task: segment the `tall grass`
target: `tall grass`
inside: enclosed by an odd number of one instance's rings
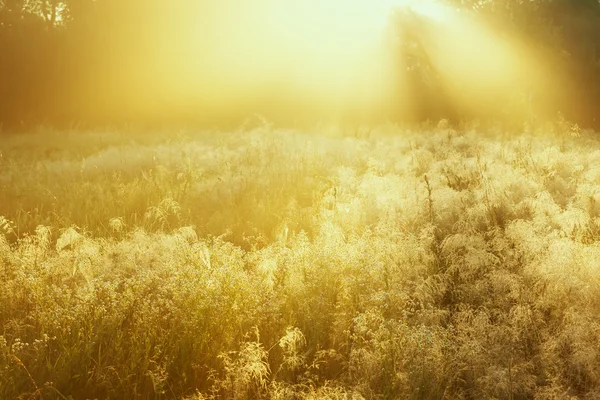
[[[440,126],[412,132],[392,126],[338,133],[305,133],[259,128],[239,133],[161,135],[35,132],[25,136],[7,136],[0,145],[0,345],[0,398],[197,399],[325,399],[472,398],[537,399],[590,398],[600,397],[600,246],[600,167],[599,138],[565,125],[535,133],[486,132]]]

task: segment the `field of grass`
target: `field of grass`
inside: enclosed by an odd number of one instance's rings
[[[284,131],[264,126],[232,132],[38,132],[0,137],[0,399],[539,399],[600,398],[600,136],[561,124],[530,133],[466,127],[454,130],[444,124],[413,130],[386,125],[375,129]]]

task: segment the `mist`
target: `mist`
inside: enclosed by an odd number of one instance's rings
[[[281,125],[292,125],[322,121],[369,123],[403,120],[413,121],[488,117],[521,120],[531,113],[530,94],[544,88],[564,86],[559,73],[544,66],[550,64],[540,52],[534,52],[520,33],[510,29],[508,21],[491,21],[470,9],[439,1],[384,0],[326,1],[261,0],[257,1],[229,0],[219,2],[182,0],[167,3],[105,0],[101,3],[93,3],[94,10],[70,9],[70,14],[61,17],[54,31],[37,32],[42,49],[25,48],[13,62],[15,68],[26,65],[5,90],[21,100],[7,105],[3,120],[34,119],[53,122],[89,121],[93,124],[116,122],[183,124],[197,122],[231,126],[258,115]]]

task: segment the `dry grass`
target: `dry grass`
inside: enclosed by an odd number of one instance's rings
[[[599,138],[562,123],[543,132],[510,134],[450,128],[445,124],[415,132],[391,126],[348,132],[321,131],[317,135],[261,127],[243,132],[165,135],[34,132],[28,135],[3,137],[0,147],[0,317],[0,398],[197,399],[332,399],[461,398],[538,399],[593,398],[600,396],[600,167]]]

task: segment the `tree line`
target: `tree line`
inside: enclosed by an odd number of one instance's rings
[[[184,29],[169,35],[183,14],[174,10],[192,6],[193,0],[162,1],[110,0],[0,0],[0,122],[4,127],[16,128],[36,124],[63,126],[75,123],[96,124],[143,121],[152,123],[193,122],[214,122],[232,117],[231,113],[221,115],[207,107],[178,100],[170,90],[168,79],[153,79],[157,73],[176,74],[178,69],[169,68],[169,57],[177,58],[176,51],[166,52],[171,42],[187,40]],[[458,104],[447,96],[444,82],[417,34],[405,34],[402,42],[394,45],[405,78],[415,96],[410,113],[406,113],[400,101],[391,105],[383,117],[389,120],[433,120],[443,118],[454,120],[477,118],[504,118],[510,111],[510,102],[519,97],[537,116],[551,118],[560,112],[565,118],[586,127],[598,127],[600,120],[596,115],[600,102],[600,9],[598,0],[452,0],[452,6],[485,21],[500,35],[516,37],[543,62],[540,68],[530,71],[528,80],[515,89],[514,97],[491,98],[485,111]],[[410,25],[404,16],[391,21],[406,31]],[[239,116],[253,108],[247,104],[239,109]],[[293,108],[288,105],[286,117],[294,114]],[[197,24],[209,23],[198,16]]]

